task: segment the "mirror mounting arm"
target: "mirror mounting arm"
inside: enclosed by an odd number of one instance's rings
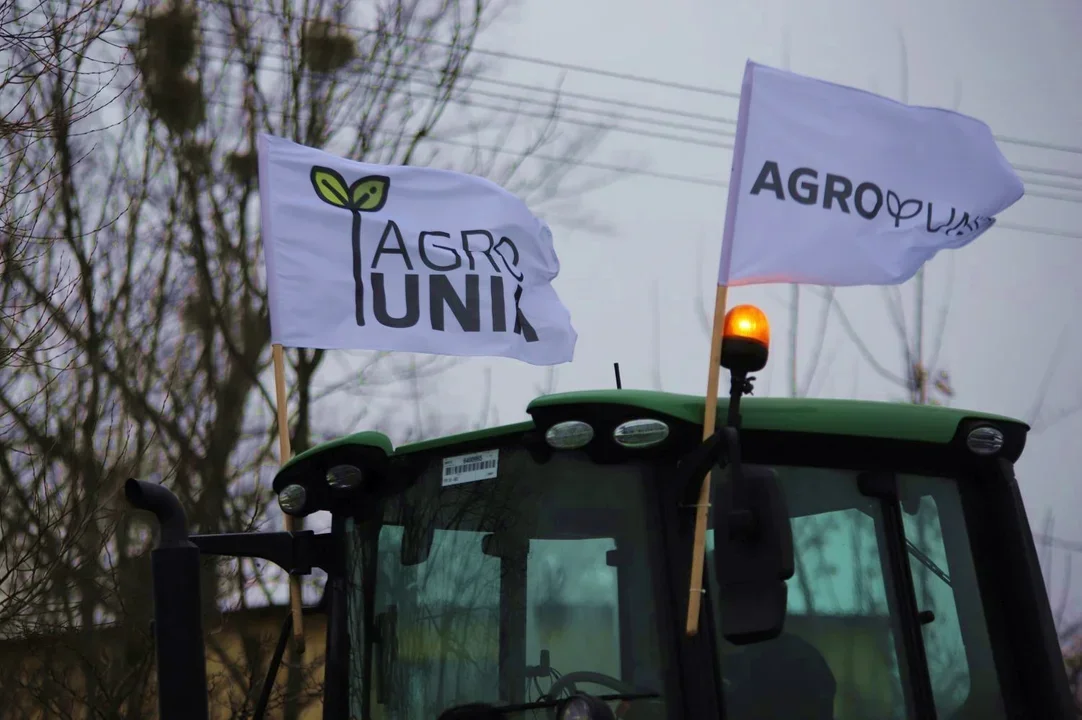
[[[310,575],[313,568],[320,568],[332,576],[338,571],[338,559],[330,532],[317,534],[309,529],[297,532],[235,533],[221,534],[193,535],[188,539],[205,555],[252,558],[265,560],[275,564],[292,575]]]
[[[753,395],[755,377],[734,368],[730,373],[730,387],[729,402],[726,425],[735,428],[739,428],[741,423],[740,406],[742,395]]]
[[[727,422],[686,456],[677,468],[689,491],[693,490],[715,464],[728,470],[728,475],[712,484],[711,511],[716,542],[714,552],[715,573],[719,594],[717,602],[722,633],[733,644],[756,643],[776,637],[783,629],[787,605],[786,582],[794,573],[793,542],[785,498],[776,473],[768,467],[744,466],[741,455],[740,432],[740,401],[744,394],[752,394],[754,378],[748,375],[747,368],[732,368]]]

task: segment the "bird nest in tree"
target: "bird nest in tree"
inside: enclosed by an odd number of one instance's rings
[[[148,106],[155,115],[175,134],[195,129],[205,118],[206,103],[200,82],[187,74],[198,53],[200,40],[199,33],[199,18],[194,9],[177,3],[165,9],[149,13],[143,17],[138,44],[134,47],[137,66],[143,78]]]
[[[356,57],[356,42],[342,26],[327,20],[312,20],[307,23],[302,34],[301,45],[302,62],[315,73],[331,73],[342,68]]]

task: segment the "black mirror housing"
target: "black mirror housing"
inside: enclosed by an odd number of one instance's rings
[[[718,603],[722,633],[732,644],[743,645],[773,639],[782,633],[787,607],[787,580],[794,575],[794,556],[793,541],[787,506],[777,475],[772,469],[760,466],[742,465],[738,462],[728,464],[728,473],[718,473],[712,484],[712,514],[715,543],[713,560],[719,594]]]

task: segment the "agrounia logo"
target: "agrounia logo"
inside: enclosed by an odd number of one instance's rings
[[[829,172],[824,175],[818,170],[807,167],[799,167],[792,170],[784,181],[778,162],[767,160],[763,165],[750,191],[750,195],[772,194],[780,201],[790,200],[803,205],[820,207],[824,210],[857,215],[869,221],[876,219],[883,211],[894,219],[894,227],[900,227],[902,221],[918,218],[918,223],[922,221],[926,232],[951,237],[960,237],[991,226],[996,218],[978,215],[947,205],[917,198],[902,199],[894,190],[885,190],[871,180],[856,183],[846,176]]]
[[[414,245],[418,255],[411,256],[399,224],[392,218],[386,219],[369,268],[363,268],[361,236],[363,214],[381,211],[387,202],[392,183],[386,175],[371,175],[362,177],[349,184],[341,174],[330,168],[315,165],[310,172],[310,179],[317,196],[326,203],[351,212],[352,271],[355,287],[355,323],[362,328],[366,324],[365,301],[366,269],[372,292],[372,313],[376,322],[383,327],[403,329],[418,326],[424,316],[427,325],[435,332],[445,331],[449,314],[465,332],[480,332],[483,325],[493,332],[507,332],[505,277],[516,286],[509,300],[514,306],[514,321],[510,331],[523,337],[526,342],[538,342],[538,335],[520,308],[524,277],[520,264],[520,253],[513,240],[502,236],[497,239],[487,228],[450,231],[430,230],[420,232]],[[381,269],[380,262],[392,262],[395,257],[402,265],[406,273],[394,272],[404,279],[403,297],[398,306],[406,308],[398,318],[391,314],[387,278]],[[423,276],[427,277],[429,301],[427,309],[420,306],[420,284]],[[489,294],[490,318],[481,318],[481,292]],[[451,273],[463,277],[465,296],[461,295],[449,279]],[[483,276],[479,269],[492,267],[492,272]],[[438,263],[437,257],[449,257],[454,259]],[[423,274],[414,265],[419,259]],[[488,243],[478,248],[477,240]],[[487,267],[478,258],[487,259]]]

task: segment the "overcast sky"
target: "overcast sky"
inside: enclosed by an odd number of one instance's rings
[[[1046,370],[1053,369],[1044,414],[1051,417],[1082,403],[1082,384],[1075,369],[1082,360],[1078,269],[1082,269],[1082,101],[1080,94],[1082,3],[1051,0],[957,0],[953,2],[862,0],[730,0],[721,3],[686,0],[525,0],[481,39],[485,48],[665,81],[670,86],[518,61],[503,61],[496,71],[507,81],[552,87],[563,75],[563,90],[653,106],[659,111],[625,110],[655,122],[630,124],[651,133],[699,139],[698,144],[613,131],[590,161],[709,181],[699,183],[632,174],[584,197],[585,207],[612,231],[605,234],[552,222],[563,270],[556,283],[580,336],[574,360],[556,372],[557,391],[612,387],[612,362],[620,361],[625,386],[701,394],[706,384],[707,336],[695,307],[712,305],[725,203],[731,152],[715,146],[729,137],[663,125],[667,123],[731,131],[744,64],[747,58],[814,76],[867,89],[916,104],[952,107],[987,122],[997,135],[1026,142],[1001,142],[1005,155],[1015,164],[1053,173],[1020,172],[1028,191],[1061,196],[1067,200],[1028,196],[1001,217],[1002,224],[1050,229],[1075,238],[996,227],[965,249],[937,257],[928,267],[926,346],[933,346],[942,311],[949,306],[937,369],[949,370],[957,393],[952,405],[1028,419]],[[1033,434],[1018,469],[1027,510],[1038,533],[1046,513],[1054,510],[1058,536],[1082,543],[1079,520],[1082,412]],[[507,361],[478,359],[462,362],[425,401],[434,409],[451,406],[480,413],[482,373],[492,371],[494,419],[502,423],[524,419],[526,405],[546,378],[544,370]],[[865,361],[835,319],[830,323],[811,395],[892,400],[904,395]],[[839,291],[840,304],[879,363],[894,374],[904,373],[900,343],[891,328],[883,289],[859,288]],[[763,286],[733,290],[729,302],[757,302],[771,317],[775,338],[771,366],[763,375],[756,394],[783,395],[788,389],[789,287]],[[822,305],[811,288],[803,290],[798,356],[802,374],[813,353]],[[567,102],[596,112],[569,116],[591,120],[619,109],[576,99]],[[910,323],[915,306],[913,281],[900,289]],[[699,113],[721,121],[687,119],[671,112]],[[1030,142],[1068,146],[1071,151],[1034,148]],[[732,96],[695,91],[684,86],[726,91]],[[1082,585],[1076,584],[1074,606],[1082,607]]]

